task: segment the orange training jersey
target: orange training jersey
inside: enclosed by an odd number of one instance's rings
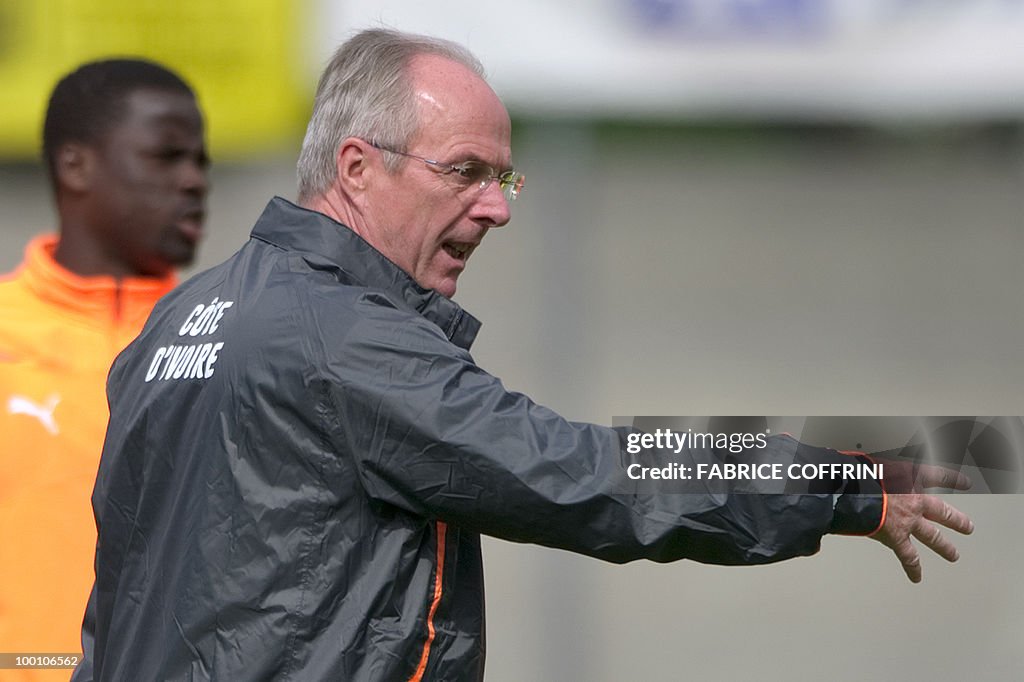
[[[115,279],[111,277],[79,277],[61,267],[52,258],[57,236],[45,236],[34,239],[26,248],[25,261],[14,273],[0,278],[0,652],[65,654],[81,652],[81,623],[92,582],[96,534],[90,501],[108,417],[104,383],[113,358],[138,334],[156,301],[174,286],[174,279]],[[0,668],[0,680],[68,680],[71,670],[23,670]]]

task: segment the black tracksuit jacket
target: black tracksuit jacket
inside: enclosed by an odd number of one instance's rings
[[[158,304],[140,336],[115,361],[108,384],[111,418],[93,499],[98,528],[97,577],[83,633],[86,657],[74,680],[478,680],[484,673],[484,610],[480,534],[555,547],[612,561],[689,559],[726,565],[763,563],[816,552],[825,532],[870,532],[881,522],[881,488],[838,486],[815,494],[748,494],[710,489],[680,494],[626,478],[625,430],[571,422],[504,386],[475,363],[468,350],[480,324],[451,300],[421,287],[344,225],[276,197],[261,216],[248,242],[230,259],[179,286]],[[796,462],[845,461],[847,456],[772,437],[765,456]],[[689,449],[672,457],[691,464],[721,460],[718,450]]]

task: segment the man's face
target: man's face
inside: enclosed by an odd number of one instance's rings
[[[100,241],[110,260],[118,264],[126,275],[163,276],[175,268],[191,263],[202,232],[208,186],[207,173],[208,160],[204,143],[202,118],[193,98],[184,93],[154,89],[144,89],[128,94],[123,117],[108,130],[94,147],[96,166],[86,218],[89,228]]]
[[[384,175],[368,196],[368,238],[374,246],[413,277],[421,285],[451,298],[467,261],[490,228],[505,225],[510,217],[509,206],[496,180],[482,190],[477,186],[467,186],[454,174],[445,174],[418,159],[406,158],[395,172]],[[419,109],[420,128],[406,152],[450,165],[475,159],[501,171],[510,169],[510,121],[504,106],[486,83],[463,66],[440,57],[420,56],[411,61],[410,72]]]

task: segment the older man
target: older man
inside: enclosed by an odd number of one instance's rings
[[[479,323],[450,300],[470,256],[492,228],[504,225],[524,180],[511,166],[509,117],[472,55],[445,41],[378,30],[360,33],[340,48],[323,75],[299,163],[299,205],[274,198],[237,255],[175,291],[158,306],[140,337],[117,362],[110,377],[112,417],[94,498],[99,534],[96,589],[86,632],[88,660],[75,679],[470,680],[483,676],[484,624],[480,533],[558,547],[612,561],[693,559],[722,563],[762,563],[815,552],[825,532],[872,533],[895,548],[912,579],[920,578],[911,533],[950,560],[956,551],[927,518],[967,532],[971,521],[936,498],[914,494],[885,497],[874,480],[859,488],[841,480],[824,495],[657,495],[630,488],[622,470],[626,431],[568,421],[504,387],[475,363],[468,351]],[[848,459],[835,451],[798,448],[790,438],[772,439],[769,450],[820,464]],[[693,461],[712,461],[715,452],[693,448],[681,454]]]

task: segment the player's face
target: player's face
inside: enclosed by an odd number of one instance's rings
[[[197,245],[202,235],[208,186],[207,173],[208,160],[204,143],[202,118],[194,99],[185,93],[154,89],[133,91],[126,99],[126,112],[120,121],[104,135],[94,149],[96,161],[96,181],[93,185],[89,223],[95,235],[102,241],[110,259],[118,264],[125,274],[159,276],[192,262]]]
[[[457,281],[470,257],[490,228],[505,225],[510,219],[509,204],[496,180],[481,190],[478,184],[469,186],[455,174],[445,174],[418,159],[406,158],[397,170],[385,176],[374,201],[375,246],[423,286],[450,297],[455,293]],[[436,56],[422,56],[414,59],[410,67],[420,114],[420,128],[406,152],[448,164],[474,160],[500,170],[509,169],[511,125],[507,112],[497,96],[483,80],[461,65]]]

